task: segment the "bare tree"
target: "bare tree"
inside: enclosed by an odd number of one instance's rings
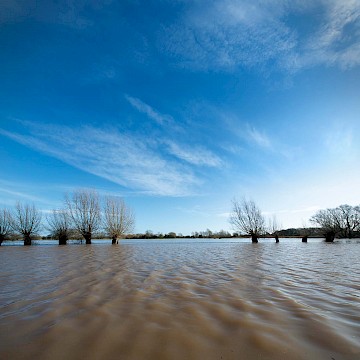
[[[307,243],[310,232],[308,225],[306,220],[303,219],[302,222],[302,227],[301,227],[299,232],[301,237],[302,237],[302,241],[303,243]]]
[[[10,211],[6,209],[0,209],[0,247],[5,238],[11,233],[12,227],[11,229],[11,224],[12,220]]]
[[[320,210],[314,215],[310,219],[311,222],[318,225],[323,228],[324,232],[325,240],[328,242],[333,242],[336,236],[341,230],[341,222],[339,217],[339,213],[337,209],[327,209],[325,210]]]
[[[126,205],[125,201],[118,197],[106,197],[105,200],[104,210],[105,218],[105,229],[108,234],[112,239],[112,244],[118,243],[118,238],[121,238],[125,234],[133,231],[135,220],[134,214],[131,208]]]
[[[56,237],[59,241],[59,245],[66,245],[68,238],[69,240],[70,226],[71,220],[69,214],[67,210],[53,210],[51,215],[47,216],[47,229],[51,232],[52,236]]]
[[[31,245],[31,236],[40,231],[41,227],[41,214],[34,205],[23,204],[19,202],[15,205],[15,209],[13,214],[11,223],[11,227],[14,231],[22,234],[24,241],[24,245]]]
[[[265,232],[265,219],[260,210],[257,206],[253,200],[248,200],[244,198],[240,201],[233,199],[233,210],[230,216],[229,220],[232,225],[236,230],[248,235],[251,236],[253,243],[257,243],[259,236]]]
[[[268,221],[268,229],[269,233],[273,235],[275,239],[276,243],[279,243],[279,237],[278,232],[281,228],[282,226],[277,219],[276,215],[273,215]]]
[[[342,230],[342,234],[340,234],[344,237],[351,238],[353,237],[353,233],[360,225],[360,206],[341,205],[337,208],[336,209],[339,220],[340,226]]]
[[[360,228],[360,206],[341,205],[336,208],[333,208],[324,210],[320,210],[314,215],[311,217],[310,221],[322,227],[325,233],[325,239],[330,242],[334,240],[335,236],[353,238],[353,232]]]
[[[70,217],[74,227],[78,231],[79,231],[84,238],[87,244],[91,244],[92,234],[99,229],[101,222],[101,213],[100,208],[99,197],[97,192],[93,190],[81,189],[76,189],[71,196],[67,194],[65,197],[65,203]]]

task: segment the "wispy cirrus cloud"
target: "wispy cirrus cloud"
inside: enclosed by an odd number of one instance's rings
[[[230,113],[220,114],[221,118],[228,129],[228,131],[242,141],[242,146],[231,144],[229,144],[223,148],[226,150],[235,154],[240,154],[244,153],[245,147],[243,146],[247,143],[251,146],[256,146],[261,148],[264,150],[273,150],[272,142],[271,141],[265,130],[242,120],[235,115]]]
[[[202,70],[216,69],[221,70],[229,70],[240,67],[251,68],[255,67],[261,71],[278,70],[293,72],[303,68],[323,64],[348,68],[360,65],[360,3],[356,0],[319,0],[315,1],[301,0],[290,1],[286,0],[261,1],[243,0],[227,0],[201,1],[187,4],[185,14],[176,22],[166,28],[161,42],[162,50],[171,55],[176,63],[182,66]],[[306,24],[311,23],[311,31],[303,31]]]
[[[223,162],[219,157],[210,151],[201,147],[195,146],[197,147],[188,147],[184,145],[180,145],[177,143],[170,141],[165,141],[166,144],[170,153],[178,158],[187,162],[194,165],[217,167],[222,166]]]
[[[163,140],[158,138],[157,143],[164,144],[167,152],[175,157],[192,165],[200,166],[219,167],[223,165],[223,161],[218,156],[208,149],[203,146],[199,146],[195,144],[186,144],[182,141],[176,140],[170,136],[170,140],[167,137]],[[171,133],[175,131],[179,132],[183,132],[183,129],[178,125],[173,117],[169,115],[161,113],[139,99],[128,95],[125,95],[126,100],[137,110],[153,120],[164,128],[171,131]]]
[[[169,161],[150,144],[143,139],[139,139],[119,132],[113,129],[106,130],[90,127],[72,128],[56,125],[39,125],[27,122],[26,127],[29,133],[21,134],[0,129],[0,134],[24,145],[58,159],[79,169],[106,179],[128,188],[150,194],[168,196],[181,196],[194,193],[196,186],[202,182],[194,173],[191,168],[175,161]]]
[[[248,139],[251,143],[255,143],[256,145],[266,149],[271,149],[272,146],[269,138],[265,133],[260,131],[254,127],[252,126],[248,126],[247,133],[247,137]]]
[[[125,99],[138,111],[146,115],[160,125],[175,125],[175,122],[172,116],[164,114],[161,113],[157,111],[152,107],[141,100],[137,98],[129,96],[130,95],[125,95]]]
[[[14,190],[12,186],[5,186],[1,184],[0,186],[0,190],[1,198],[0,204],[10,205],[14,205],[14,199],[18,199],[35,202],[41,201],[43,199],[38,198],[38,197],[27,194],[27,193]]]
[[[169,54],[174,55],[183,66],[201,69],[229,69],[240,66],[250,67],[262,65],[270,61],[279,62],[285,56],[289,58],[296,43],[293,33],[273,12],[274,6],[268,6],[268,3],[261,4],[250,1],[227,0],[207,2],[201,1],[189,8],[186,14],[179,22],[167,28],[164,37],[164,48]]]
[[[360,2],[356,0],[341,1],[343,0],[332,0],[334,1],[323,2],[325,4],[324,16],[316,32],[307,40],[304,57],[304,63],[307,65],[319,64],[323,63],[329,65],[336,65],[344,68],[348,68],[360,65]]]

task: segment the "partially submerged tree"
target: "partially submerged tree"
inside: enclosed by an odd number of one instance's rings
[[[123,199],[116,197],[106,197],[105,200],[104,210],[105,222],[105,229],[108,234],[112,239],[112,244],[118,243],[118,239],[122,237],[129,232],[133,231],[135,220],[134,214],[131,208],[127,205]]]
[[[34,205],[23,204],[19,202],[15,205],[15,209],[12,217],[11,226],[12,230],[23,235],[24,245],[31,245],[31,237],[35,234],[40,231],[41,227],[41,214]]]
[[[65,200],[66,206],[73,225],[78,232],[83,236],[87,244],[91,244],[92,234],[98,230],[101,224],[101,215],[99,199],[98,193],[93,190],[79,189],[74,191],[72,195],[66,195]]]
[[[341,237],[353,238],[353,232],[359,228],[360,224],[360,206],[341,205],[336,208],[336,215],[338,219],[341,230]]]
[[[308,229],[307,223],[304,219],[302,222],[302,228],[299,229],[300,236],[302,237],[302,241],[303,243],[307,243],[310,232],[309,227]]]
[[[320,210],[314,215],[310,219],[311,222],[318,225],[323,229],[326,242],[333,242],[336,236],[341,230],[341,224],[339,216],[337,209],[328,209],[324,210]]]
[[[233,209],[229,220],[232,225],[234,229],[244,234],[251,236],[252,242],[257,243],[259,238],[265,231],[265,219],[260,210],[257,206],[253,200],[248,200],[244,198],[240,201],[233,199]]]
[[[268,221],[268,230],[271,235],[274,236],[276,243],[279,243],[279,237],[278,232],[279,232],[281,228],[281,224],[278,221],[276,215],[273,215]]]
[[[66,245],[68,239],[70,234],[70,224],[71,222],[69,214],[67,210],[53,210],[51,214],[47,218],[47,229],[51,232],[52,236],[59,240],[59,245]]]
[[[6,209],[0,209],[0,247],[5,238],[11,233],[12,227],[11,229],[11,224],[12,220],[10,211]]]

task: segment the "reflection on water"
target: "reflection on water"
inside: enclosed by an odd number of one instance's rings
[[[175,241],[127,241],[117,246],[108,245],[5,247],[0,247],[0,359],[234,359],[360,359],[360,244],[343,242],[329,244],[318,242],[305,244],[292,242],[251,244],[229,240],[219,241]]]

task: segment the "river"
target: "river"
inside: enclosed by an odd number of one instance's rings
[[[127,240],[118,245],[111,245],[107,242],[83,245],[0,246],[0,360],[37,359],[41,360],[156,359],[203,359],[322,360],[360,359],[360,240],[340,241],[330,244],[317,240],[303,243],[298,239],[274,241],[268,240],[253,244],[243,239],[210,240],[184,239],[180,240]]]

